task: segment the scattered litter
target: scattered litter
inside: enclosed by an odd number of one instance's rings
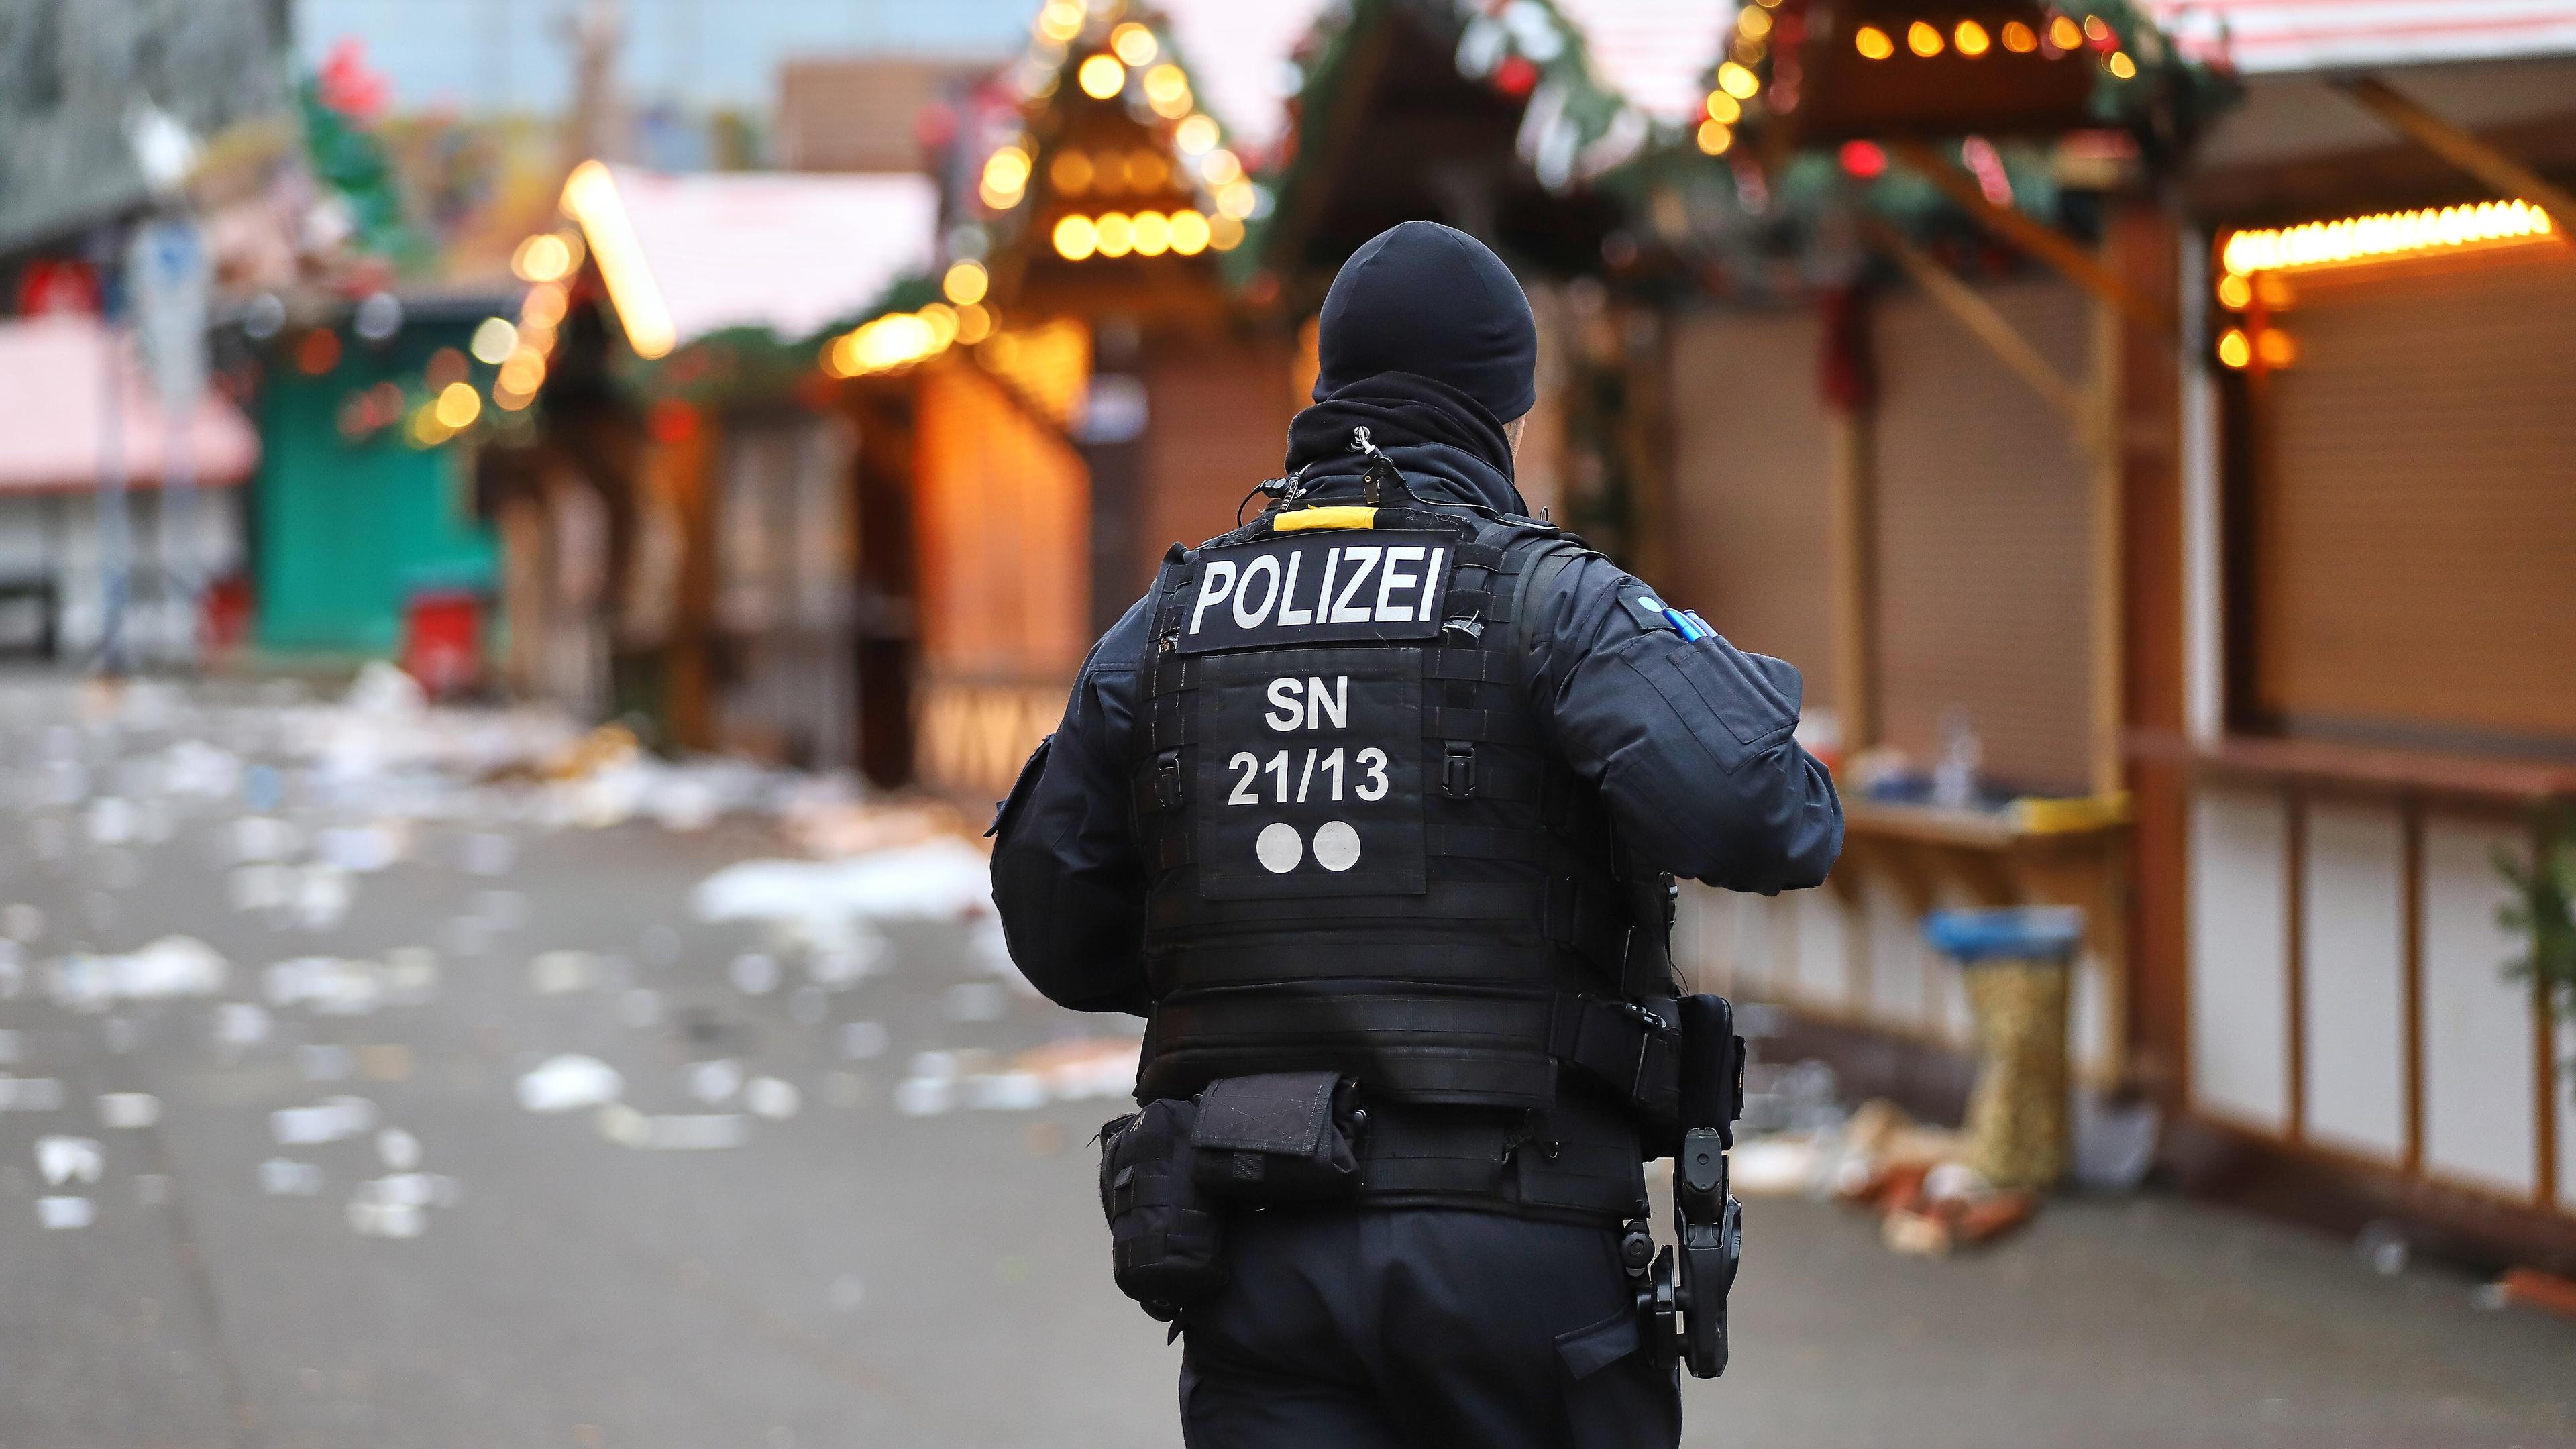
[[[31,943],[43,935],[45,918],[42,910],[30,903],[14,902],[0,907],[0,936],[22,944]]]
[[[743,1084],[743,1074],[739,1065],[731,1060],[713,1060],[690,1065],[686,1073],[687,1086],[691,1095],[710,1105],[721,1103],[733,1097]]]
[[[320,1194],[324,1185],[323,1171],[318,1165],[282,1158],[273,1158],[260,1163],[258,1170],[258,1179],[263,1193],[274,1196],[311,1196]]]
[[[307,1082],[335,1082],[345,1080],[353,1074],[355,1060],[347,1047],[331,1044],[304,1044],[296,1047],[294,1055],[299,1075]]]
[[[662,1014],[662,1001],[658,992],[648,988],[636,987],[621,993],[617,1000],[616,1013],[621,1023],[630,1029],[643,1030],[654,1026],[660,1021]]]
[[[868,922],[891,920],[950,919],[990,908],[990,862],[982,851],[962,840],[945,837],[852,859],[818,862],[771,859],[739,862],[715,873],[693,890],[690,900],[694,917],[706,923],[746,920],[773,923],[816,951],[847,949],[862,939]]]
[[[236,1051],[257,1045],[266,1039],[271,1029],[271,1018],[265,1009],[254,1003],[227,1002],[219,1005],[214,1015],[213,1038],[218,1045]]]
[[[389,868],[402,858],[407,848],[406,832],[393,825],[376,825],[329,828],[320,833],[315,843],[315,853],[320,860],[340,870],[360,874],[375,873]]]
[[[743,1092],[744,1105],[752,1114],[771,1120],[784,1120],[795,1115],[801,1105],[801,1094],[794,1085],[776,1077],[756,1077],[745,1085]]]
[[[593,953],[577,950],[554,950],[539,954],[530,961],[531,989],[542,995],[574,993],[585,989],[592,984],[597,961]]]
[[[120,1092],[99,1095],[95,1103],[103,1126],[116,1130],[145,1129],[157,1123],[162,1115],[162,1104],[155,1095],[139,1092]]]
[[[775,958],[762,953],[746,953],[735,958],[728,969],[728,976],[735,989],[747,995],[765,995],[776,988],[782,974]]]
[[[380,1159],[386,1167],[396,1172],[409,1172],[420,1164],[423,1148],[415,1135],[399,1127],[387,1127],[377,1132],[376,1145]]]
[[[749,1120],[739,1113],[647,1115],[615,1103],[600,1108],[598,1124],[603,1136],[619,1145],[642,1150],[718,1150],[739,1147],[749,1138]]]
[[[87,1196],[44,1196],[36,1199],[37,1214],[42,1227],[50,1230],[87,1228],[95,1221],[95,1203]]]
[[[2368,1223],[2357,1236],[2354,1247],[2356,1255],[2375,1272],[2389,1277],[2402,1273],[2410,1260],[2411,1248],[2401,1226],[2383,1218]]]
[[[303,1006],[319,1015],[355,1016],[373,1013],[386,997],[386,982],[377,963],[326,956],[298,957],[272,965],[263,973],[263,991],[270,1005],[277,1007]]]
[[[866,1060],[879,1057],[888,1049],[890,1038],[888,1031],[882,1024],[872,1021],[856,1021],[843,1024],[839,1034],[839,1052],[843,1058],[851,1060]]]
[[[65,1092],[61,1080],[52,1078],[18,1078],[0,1074],[0,1111],[42,1112],[60,1110],[65,1103]]]
[[[270,1113],[271,1133],[280,1146],[315,1145],[343,1140],[373,1130],[377,1111],[372,1103],[362,1098],[341,1095],[311,1107],[279,1109]]]
[[[2532,1307],[2569,1317],[2576,1317],[2576,1280],[2529,1267],[2517,1267],[2507,1271],[2492,1287],[2504,1303]]]
[[[48,991],[57,1004],[74,1011],[105,1011],[121,1000],[138,1001],[212,995],[222,991],[228,968],[226,960],[202,941],[176,935],[158,940],[132,953],[120,955],[73,954],[48,962]]]
[[[37,1138],[35,1152],[40,1174],[48,1186],[60,1186],[73,1182],[96,1183],[102,1175],[104,1159],[100,1143],[94,1139],[61,1135],[48,1135]]]
[[[614,1103],[625,1087],[621,1075],[607,1063],[586,1055],[568,1054],[555,1056],[518,1079],[515,1093],[522,1108],[531,1112],[550,1113]]]

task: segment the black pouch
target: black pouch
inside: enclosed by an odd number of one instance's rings
[[[1192,1134],[1198,1111],[1193,1101],[1164,1099],[1103,1125],[1099,1193],[1112,1238],[1113,1276],[1118,1288],[1159,1320],[1168,1321],[1223,1286],[1220,1221],[1194,1182]]]
[[[1261,1205],[1328,1201],[1354,1196],[1359,1184],[1358,1139],[1365,1127],[1366,1112],[1356,1106],[1354,1081],[1327,1071],[1236,1077],[1213,1082],[1200,1094],[1194,1136],[1197,1182],[1211,1197]]]

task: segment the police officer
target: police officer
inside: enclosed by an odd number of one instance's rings
[[[1841,847],[1841,809],[1828,773],[1794,741],[1801,682],[1791,665],[1738,650],[1568,534],[1532,520],[1513,483],[1514,453],[1534,397],[1534,322],[1519,284],[1489,249],[1455,229],[1409,221],[1369,241],[1340,271],[1320,312],[1315,403],[1291,423],[1285,479],[1260,519],[1193,551],[1174,546],[1154,587],[1102,638],[1086,661],[1059,729],[1032,759],[996,818],[995,891],[1013,957],[1034,985],[1065,1007],[1147,1016],[1138,1102],[1184,1114],[1166,1136],[1198,1156],[1170,1186],[1104,1169],[1103,1194],[1142,1213],[1206,1184],[1216,1245],[1158,1227],[1151,1244],[1214,1260],[1207,1284],[1156,1306],[1186,1335],[1180,1395],[1186,1442],[1198,1449],[1301,1445],[1673,1445],[1680,1432],[1678,1378],[1670,1359],[1646,1350],[1621,1228],[1647,1215],[1642,1160],[1672,1151],[1669,1033],[1641,1003],[1677,993],[1665,947],[1673,876],[1764,894],[1820,884]]]

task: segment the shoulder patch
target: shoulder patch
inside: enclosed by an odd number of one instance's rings
[[[1620,600],[1644,629],[1681,631],[1660,597],[1636,585],[1630,585],[1619,589]]]

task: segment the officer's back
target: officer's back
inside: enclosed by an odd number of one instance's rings
[[[994,882],[1015,960],[1060,1004],[1148,1015],[1136,1117],[1111,1136],[1102,1177],[1122,1285],[1185,1333],[1182,1415],[1190,1444],[1672,1444],[1680,1426],[1674,1370],[1642,1344],[1620,1227],[1646,1215],[1642,1159],[1672,1149],[1670,1034],[1644,1004],[1678,994],[1665,948],[1670,876],[1765,892],[1820,883],[1839,849],[1842,819],[1829,776],[1796,745],[1797,671],[1735,650],[1571,537],[1531,520],[1510,479],[1519,423],[1533,402],[1534,329],[1520,288],[1493,254],[1457,231],[1409,222],[1364,246],[1337,278],[1320,318],[1317,402],[1291,424],[1286,488],[1251,526],[1167,558],[1155,585],[1094,648],[1058,731],[1031,762],[998,821]]]

